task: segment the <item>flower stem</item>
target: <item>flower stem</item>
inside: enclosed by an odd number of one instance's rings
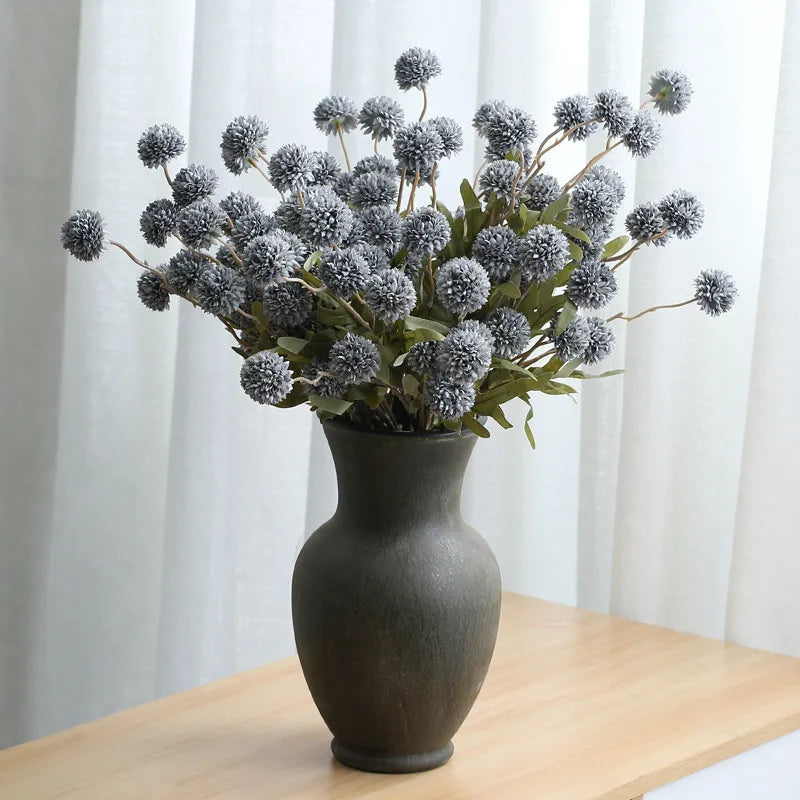
[[[373,138],[373,149],[375,154],[377,155],[378,153],[378,138],[377,133]]]
[[[423,107],[421,113],[419,117],[419,121],[422,121],[426,113],[428,105],[428,101],[427,90],[426,86],[423,86],[421,90],[423,95]]]
[[[432,169],[430,182],[432,191],[431,206],[436,209],[437,199],[436,174],[438,163],[434,162]]]
[[[416,169],[409,197],[408,205],[406,210],[407,212],[413,210],[413,206],[415,194],[420,177],[420,173],[419,169]]]
[[[235,261],[240,267],[244,264],[241,259],[233,247],[224,239],[220,237],[214,237],[219,242],[228,250]]]
[[[336,124],[336,128],[343,152],[348,172],[352,171],[349,157],[343,136],[343,133],[341,124],[337,122]]]
[[[170,175],[167,167],[165,163],[162,167],[165,177],[170,187],[174,186],[173,185],[173,182]]]
[[[609,322],[617,319],[621,319],[629,322],[637,319],[647,314],[657,310],[682,307],[696,302],[696,298],[692,297],[684,301],[672,304],[657,305],[647,309],[632,316],[626,316],[621,312],[617,313],[606,320]]]
[[[213,256],[209,254],[193,248],[184,242],[181,238],[174,234],[175,237],[181,244],[184,248],[193,254],[209,260],[216,264],[221,266],[225,266],[224,264]]]
[[[484,168],[488,165],[488,160],[484,160],[479,167],[476,172],[472,185],[473,191],[476,189],[479,177]]]
[[[258,166],[254,159],[248,159],[248,163],[260,173],[271,187],[273,185],[270,179],[266,173]],[[260,156],[265,163],[267,163],[265,158],[260,153]],[[282,198],[284,194],[280,193]]]
[[[298,188],[297,193],[297,195],[300,206],[303,208],[305,207],[305,204],[302,193]]]
[[[669,228],[665,227],[660,233],[656,234],[649,238],[638,241],[627,250],[617,256],[603,260],[607,262],[612,261],[618,261],[610,270],[614,272],[631,258],[637,251],[640,248],[647,243],[652,242],[665,236],[669,233]]]
[[[157,274],[161,275],[161,272],[135,257],[129,249],[117,241],[109,240],[109,244],[116,246],[124,252],[131,260],[144,269],[154,272]]]
[[[563,191],[566,192],[573,188],[578,181],[585,175],[592,166],[598,162],[614,149],[622,144],[624,140],[620,139],[616,143],[612,144],[607,143],[606,148],[593,157],[585,166],[584,168],[565,184]]]
[[[396,205],[396,212],[399,213],[401,207],[406,177],[407,172],[405,167],[403,167],[400,178],[400,183]]]

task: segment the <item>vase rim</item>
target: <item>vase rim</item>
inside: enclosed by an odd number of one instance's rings
[[[448,430],[444,431],[421,432],[409,431],[376,431],[365,429],[339,419],[320,420],[323,428],[338,429],[369,438],[378,438],[387,439],[392,438],[408,440],[438,440],[471,439],[477,438],[475,434],[469,430],[453,431]]]

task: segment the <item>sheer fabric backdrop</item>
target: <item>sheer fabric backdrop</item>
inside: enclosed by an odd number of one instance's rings
[[[689,73],[697,92],[687,113],[664,121],[664,141],[656,156],[637,164],[621,153],[608,161],[630,182],[626,208],[680,186],[696,191],[708,209],[705,227],[697,238],[644,253],[634,265],[611,312],[685,298],[700,267],[719,267],[736,275],[742,295],[732,314],[713,322],[692,308],[648,316],[620,335],[612,367],[625,366],[626,376],[584,384],[578,405],[565,398],[539,398],[536,407],[537,450],[531,453],[521,431],[500,432],[479,444],[467,478],[464,513],[494,546],[508,590],[800,655],[796,496],[800,446],[795,359],[800,320],[781,304],[794,284],[796,187],[800,178],[796,133],[800,120],[800,0],[767,0],[756,8],[746,0],[610,0],[513,3],[496,0],[305,0],[40,0],[6,0],[0,7],[3,259],[0,283],[0,746],[6,746],[292,653],[288,590],[294,557],[306,536],[336,505],[332,467],[319,427],[307,410],[278,411],[254,405],[237,386],[238,360],[215,321],[184,307],[159,316],[141,307],[135,295],[136,272],[120,253],[90,265],[69,261],[58,245],[57,227],[73,207],[102,208],[115,235],[149,258],[164,259],[141,244],[137,216],[149,199],[166,194],[162,176],[139,165],[134,144],[144,126],[167,120],[188,133],[190,159],[217,167],[225,190],[237,184],[272,203],[257,173],[236,182],[219,164],[218,134],[235,114],[256,112],[269,122],[271,147],[293,140],[325,148],[311,121],[312,106],[326,93],[394,94],[392,59],[410,45],[432,47],[446,71],[431,88],[431,108],[464,124],[466,149],[443,168],[441,199],[455,205],[457,183],[482,160],[468,121],[480,101],[499,95],[530,110],[547,132],[553,103],[567,93],[615,86],[638,98],[653,70],[667,65]],[[574,144],[556,153],[547,167],[566,177],[588,154]],[[351,136],[353,155],[366,155],[368,143]],[[419,96],[401,96],[410,114],[418,110]]]

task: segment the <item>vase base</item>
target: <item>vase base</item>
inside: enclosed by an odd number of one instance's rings
[[[399,754],[391,755],[376,751],[370,751],[351,748],[333,739],[331,745],[332,753],[339,762],[347,766],[363,771],[382,773],[411,773],[425,771],[441,766],[450,759],[454,751],[454,747],[452,741],[440,749],[418,754]]]

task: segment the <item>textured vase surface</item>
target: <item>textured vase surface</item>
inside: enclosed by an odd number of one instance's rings
[[[299,657],[312,697],[333,735],[332,750],[338,761],[358,769],[382,772],[415,772],[442,765],[454,753],[451,740],[471,708],[483,683],[495,645],[500,609],[500,573],[494,556],[483,538],[462,520],[460,505],[463,476],[476,439],[473,434],[448,433],[427,435],[365,432],[341,422],[323,422],[336,468],[339,495],[336,514],[311,535],[299,554],[294,571],[292,593],[293,624]]]

